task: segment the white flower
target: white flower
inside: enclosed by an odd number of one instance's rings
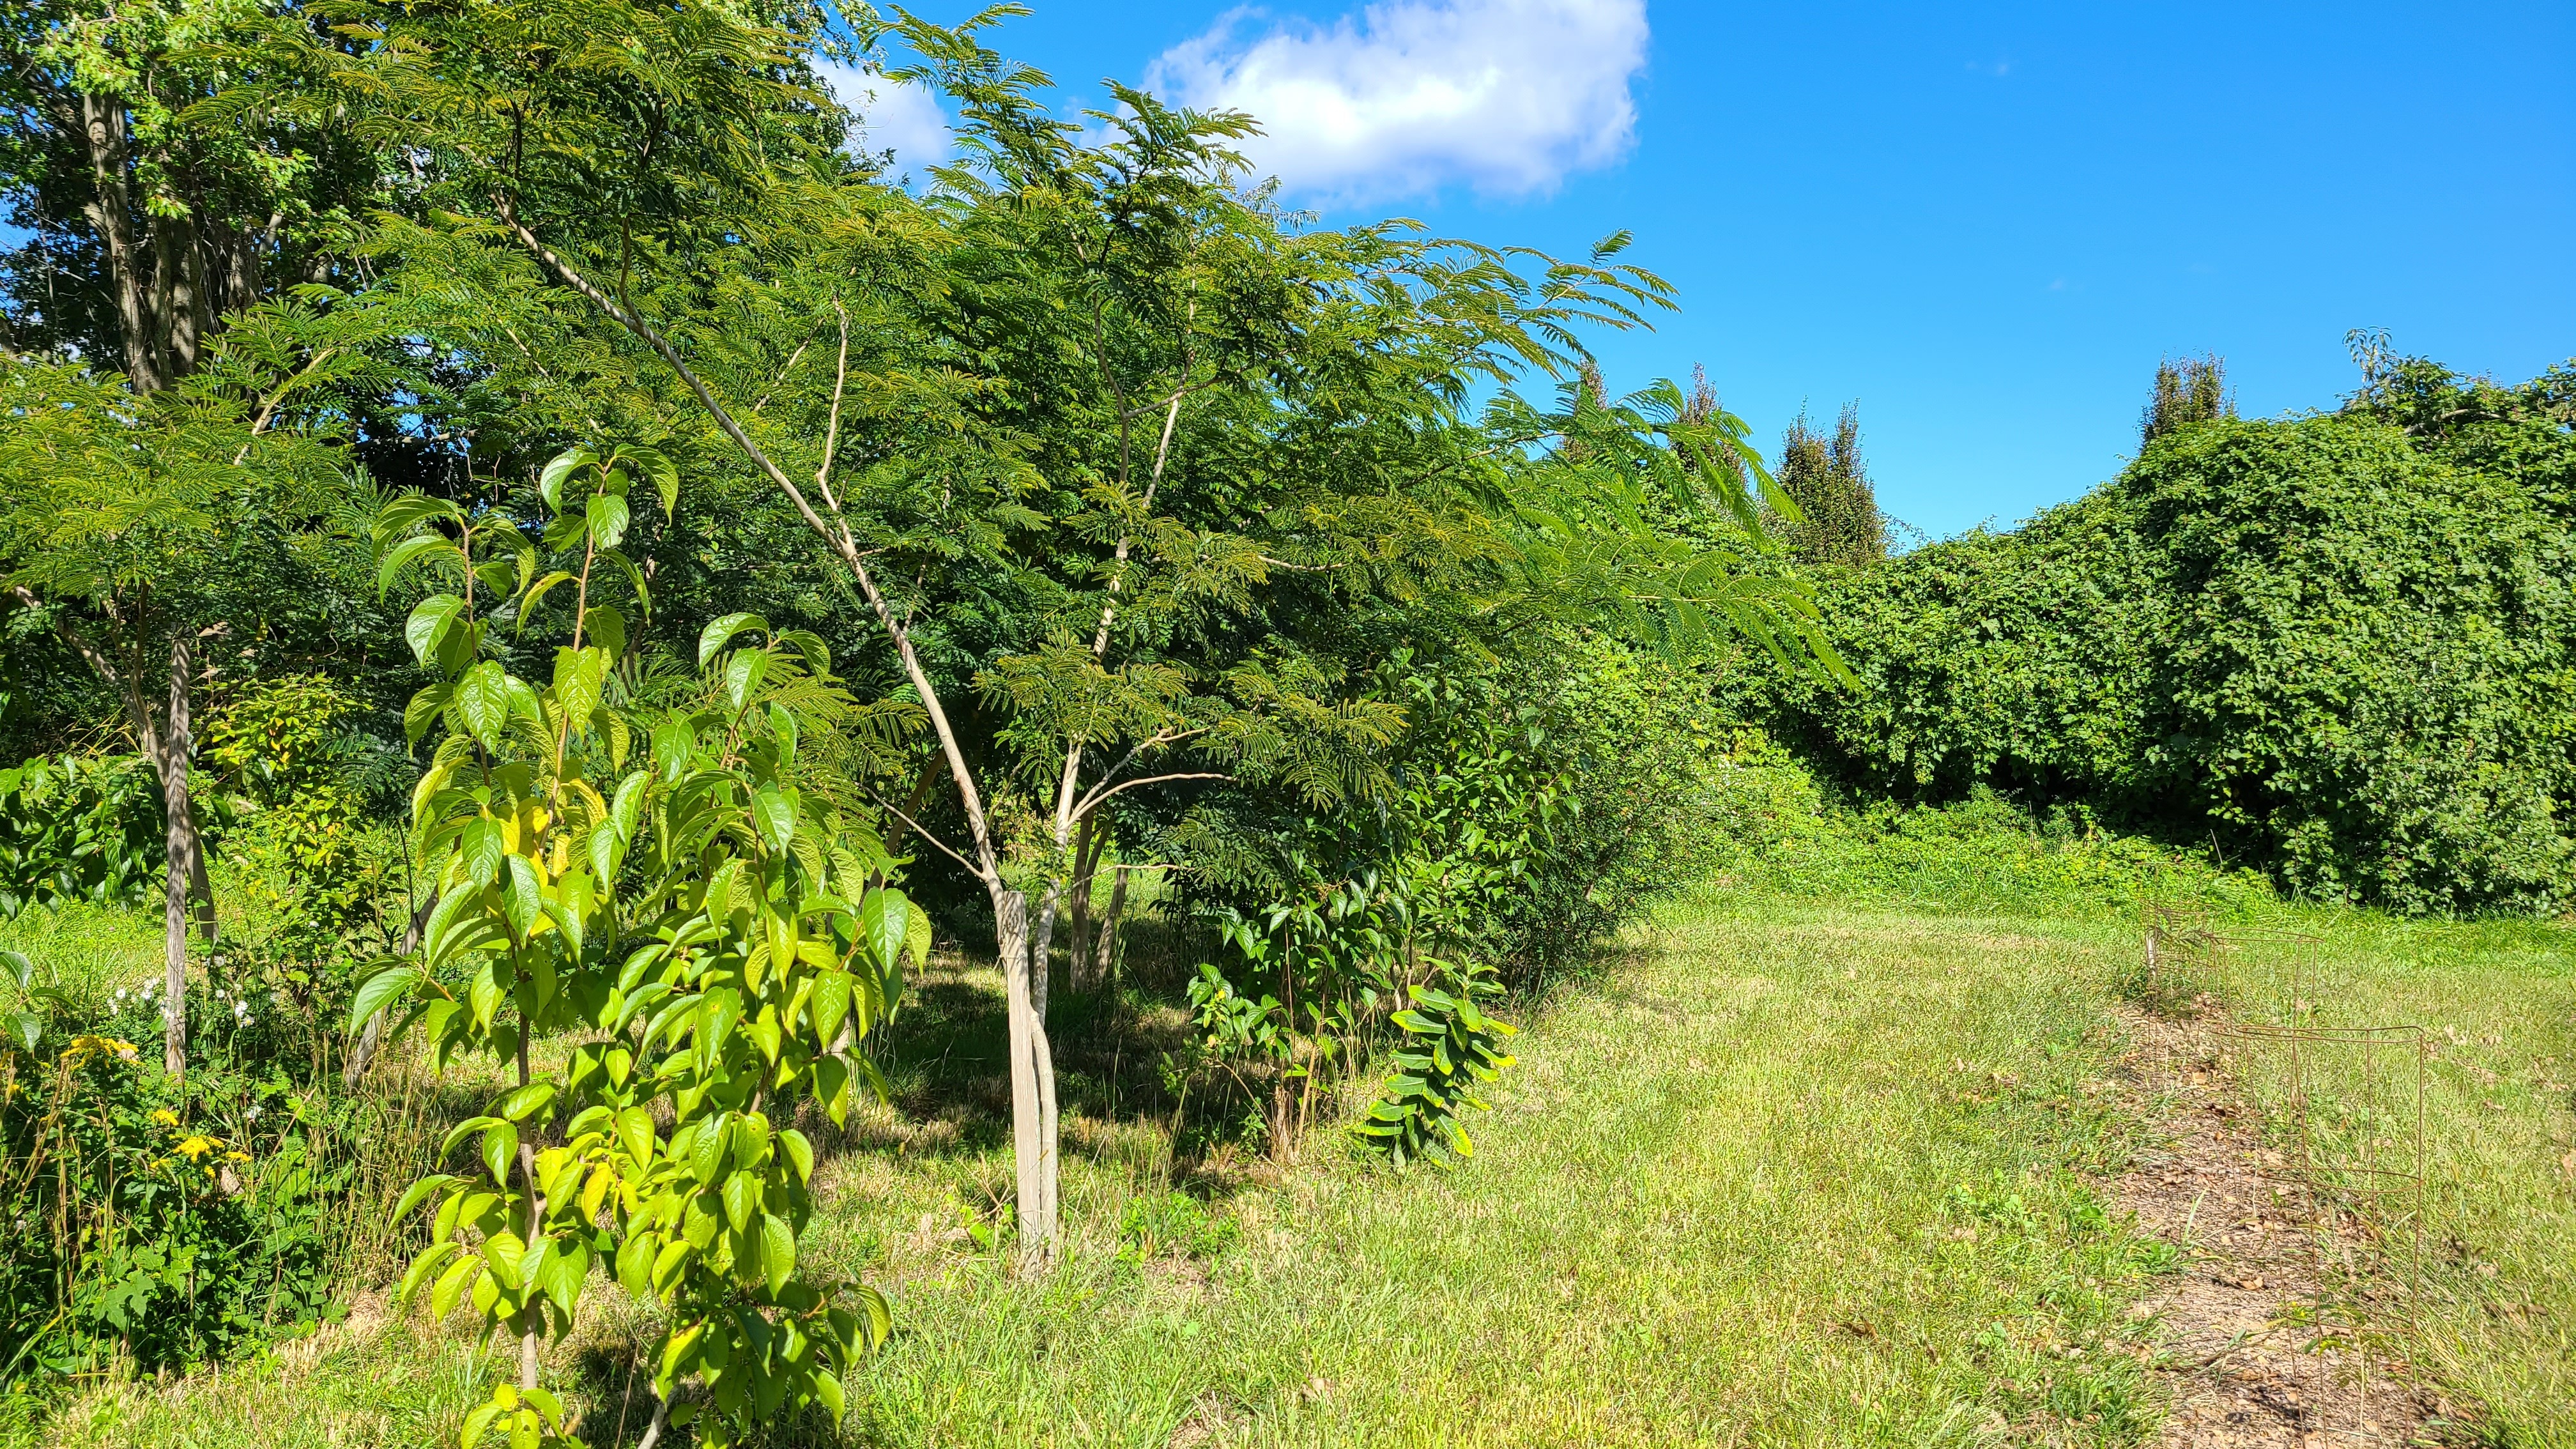
[[[256,1103],[248,1107],[245,1116],[245,1121],[256,1121],[260,1115],[261,1109]]]
[[[121,988],[115,993],[114,1000],[121,1007],[126,998],[128,993],[125,989]]]
[[[216,988],[213,994],[216,1000],[221,1001],[226,999],[226,992],[221,988]]]

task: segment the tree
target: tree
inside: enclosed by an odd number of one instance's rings
[[[1860,455],[1856,404],[1845,404],[1830,438],[1813,430],[1803,410],[1784,433],[1778,476],[1781,490],[1796,501],[1801,518],[1787,525],[1787,535],[1803,556],[1815,562],[1862,566],[1883,560],[1887,553],[1886,525]]]
[[[380,196],[375,158],[328,116],[251,126],[228,104],[259,85],[247,46],[274,22],[310,25],[292,6],[255,0],[147,0],[141,4],[35,0],[9,9],[0,40],[8,59],[0,83],[0,191],[9,195],[12,222],[30,234],[10,260],[8,310],[0,341],[15,350],[62,350],[124,373],[135,392],[147,395],[180,381],[199,365],[228,317],[272,298],[282,283],[333,281],[335,246],[353,235],[352,219]]]
[[[2197,358],[2162,359],[2157,368],[2152,397],[2141,418],[2141,447],[2186,427],[2236,416],[2233,398],[2225,384],[2223,360],[2212,354]]]
[[[418,956],[370,977],[352,1005],[351,1026],[400,1004],[444,1063],[459,1050],[482,1050],[514,1066],[515,1087],[449,1133],[446,1149],[476,1138],[478,1173],[429,1175],[406,1192],[396,1217],[438,1200],[431,1245],[408,1268],[400,1291],[443,1318],[461,1302],[521,1339],[520,1374],[467,1418],[466,1444],[503,1421],[515,1443],[562,1443],[562,1403],[540,1384],[540,1335],[570,1330],[594,1259],[609,1261],[622,1288],[664,1311],[649,1443],[671,1422],[696,1423],[700,1444],[727,1445],[784,1407],[844,1408],[843,1374],[885,1334],[888,1309],[875,1291],[816,1269],[797,1241],[809,1217],[814,1148],[793,1124],[804,1102],[840,1123],[872,1067],[856,1049],[896,1003],[906,950],[918,967],[928,923],[897,889],[869,818],[849,811],[847,756],[811,750],[870,720],[835,683],[822,641],[739,614],[715,621],[699,641],[700,681],[658,706],[636,694],[628,615],[605,601],[612,587],[630,590],[637,624],[650,614],[650,592],[619,548],[639,497],[676,501],[678,471],[649,448],[572,450],[546,467],[537,491],[548,525],[531,541],[501,509],[476,514],[417,493],[391,504],[378,521],[386,586],[417,569],[450,586],[418,601],[405,633],[434,678],[406,711],[410,736],[445,729],[413,798],[411,841],[438,893]],[[510,672],[498,620],[523,632],[558,588],[570,592],[569,625],[544,688]],[[558,1073],[532,1066],[534,1039],[571,1030],[588,1036]],[[704,1402],[677,1402],[692,1377]]]
[[[1352,688],[1350,662],[1409,608],[1479,610],[1490,586],[1535,609],[1548,559],[1583,556],[1591,585],[1650,574],[1675,586],[1645,605],[1686,627],[1727,590],[1710,561],[1545,540],[1511,513],[1502,456],[1528,440],[1491,437],[1465,414],[1478,385],[1579,366],[1578,328],[1636,325],[1639,307],[1669,305],[1662,283],[1601,253],[1580,263],[1424,239],[1398,224],[1310,234],[1247,188],[1228,145],[1249,123],[1171,109],[1130,90],[1094,145],[1038,101],[1042,76],[1005,62],[976,38],[991,14],[952,30],[904,20],[902,34],[958,104],[968,160],[916,202],[838,151],[846,119],[803,84],[818,37],[801,11],[766,20],[694,5],[650,12],[565,3],[493,13],[369,9],[366,57],[308,49],[317,87],[372,107],[368,128],[420,147],[429,193],[464,221],[390,228],[378,245],[402,266],[388,286],[445,298],[441,337],[462,337],[557,416],[614,409],[714,471],[728,448],[812,538],[874,635],[869,653],[922,712],[960,840],[889,797],[877,803],[955,863],[991,907],[1009,1000],[1020,1225],[1034,1259],[1051,1252],[1055,1215],[1054,1109],[1042,953],[1071,876],[1081,828],[1109,800],[1183,810],[1189,787],[1226,777],[1326,803],[1374,788],[1402,709]],[[1561,499],[1558,520],[1621,517],[1609,499],[1590,514]],[[563,351],[541,359],[528,344],[521,316]]]
[[[290,594],[297,569],[285,539],[325,514],[345,482],[324,430],[272,428],[273,422],[356,375],[365,361],[347,342],[316,341],[348,327],[300,310],[270,310],[253,316],[243,334],[211,349],[207,366],[177,387],[138,396],[116,376],[24,359],[1,371],[13,424],[0,448],[0,562],[13,601],[44,616],[112,692],[159,781],[167,828],[165,1067],[176,1075],[186,1065],[186,972],[190,898],[206,944],[215,942],[216,924],[203,844],[188,778],[193,748],[193,697],[215,651],[240,652],[270,604]]]

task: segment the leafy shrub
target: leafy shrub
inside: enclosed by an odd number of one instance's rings
[[[2284,421],[2209,420],[2160,434],[2119,480],[2008,535],[1973,535],[1822,584],[1834,642],[1861,682],[1849,692],[1764,666],[1730,681],[1739,708],[1841,785],[1898,800],[1960,800],[1980,785],[2012,794],[2032,810],[2075,801],[2128,828],[2210,844],[2306,893],[2413,910],[2550,909],[2576,898],[2576,844],[2562,802],[2576,797],[2576,721],[2563,706],[2576,675],[2576,446],[2566,429],[2576,376],[2564,368],[2518,390],[2460,383],[2426,364],[2396,366],[2341,414]]]
[[[1204,964],[1189,991],[1206,1044],[1240,1093],[1271,1096],[1267,1128],[1275,1147],[1288,1139],[1322,1077],[1356,1077],[1367,1052],[1383,1045],[1393,1057],[1382,1095],[1356,1130],[1399,1163],[1466,1155],[1471,1145],[1459,1117],[1479,1107],[1475,1089],[1511,1061],[1498,1044],[1512,1030],[1484,1007],[1509,989],[1538,990],[1698,872],[1718,803],[1699,676],[1596,637],[1539,632],[1518,641],[1513,657],[1430,661],[1400,650],[1377,679],[1377,696],[1404,704],[1408,721],[1374,810],[1236,821],[1241,858],[1214,857],[1183,885],[1185,906],[1214,927],[1222,960]]]
[[[51,1038],[37,1051],[16,1040],[0,1048],[0,1193],[9,1219],[0,1250],[0,1337],[14,1352],[0,1367],[0,1382],[98,1371],[120,1358],[140,1369],[190,1366],[306,1330],[332,1313],[333,1266],[360,1173],[349,1147],[358,1130],[346,1113],[292,1094],[285,1085],[202,1060],[181,1086],[144,1063],[130,1041],[84,1032]]]
[[[135,755],[84,756],[67,754],[57,759],[38,757],[0,773],[0,917],[14,916],[31,904],[72,901],[136,905],[157,885],[163,869],[164,841],[158,788],[149,768]]]
[[[367,743],[347,727],[359,707],[340,687],[320,676],[298,675],[253,683],[218,712],[206,733],[207,759],[227,790],[233,824],[225,839],[224,858],[243,920],[227,971],[232,989],[265,996],[295,1037],[290,1049],[304,1058],[308,1075],[320,1075],[337,1043],[357,961],[388,952],[402,933],[400,920],[388,921],[383,902],[400,892],[400,844],[393,832],[370,823],[363,791],[350,781],[349,762]]]

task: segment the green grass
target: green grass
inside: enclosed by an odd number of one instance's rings
[[[863,1375],[843,1444],[1235,1444],[2125,1444],[2151,1437],[2159,1402],[2128,1307],[2176,1260],[2102,1212],[2099,1193],[2141,1132],[2104,1080],[2118,1049],[2117,988],[2137,947],[2126,858],[2068,860],[2084,843],[1994,845],[1940,879],[1860,863],[1828,841],[1815,878],[1857,887],[1846,905],[1760,872],[1676,910],[1592,978],[1517,1012],[1519,1058],[1476,1127],[1478,1155],[1456,1173],[1393,1174],[1354,1158],[1325,1130],[1284,1170],[1228,1146],[1174,1163],[1156,1057],[1178,1041],[1178,1014],[1151,1002],[1058,1027],[1068,1106],[1067,1261],[1043,1281],[1016,1278],[990,1248],[992,1205],[1008,1183],[994,977],[961,962],[934,963],[891,1038],[896,1098],[836,1145],[812,1249],[891,1292],[899,1331]],[[2576,1287],[2570,1273],[2569,1078],[2576,1070],[2565,930],[2554,926],[2408,923],[2234,901],[2227,908],[2321,931],[2327,968],[2316,995],[2357,1019],[2423,1022],[2440,1042],[2428,1086],[2432,1220],[2420,1328],[2404,1349],[2482,1411],[2494,1443],[2567,1445]],[[348,1323],[257,1363],[170,1385],[93,1386],[17,1429],[17,1441],[114,1445],[419,1445],[450,1431],[500,1361],[365,1300]],[[604,1443],[643,1323],[597,1284],[598,1319],[555,1353]],[[2251,1018],[2282,1008],[2278,962],[2248,954],[2208,983]],[[818,1426],[786,1424],[774,1443],[834,1443]]]

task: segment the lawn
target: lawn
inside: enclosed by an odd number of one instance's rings
[[[1595,973],[1517,1011],[1519,1058],[1477,1123],[1477,1155],[1455,1172],[1392,1173],[1359,1160],[1325,1129],[1285,1168],[1195,1137],[1176,1167],[1158,1061],[1179,1038],[1178,1014],[1147,996],[1059,1027],[1068,1105],[1067,1259],[1051,1277],[1016,1278],[993,1249],[996,1198],[1009,1179],[998,1082],[998,980],[967,962],[936,961],[890,1040],[895,1102],[854,1127],[832,1155],[819,1245],[893,1294],[899,1330],[860,1384],[839,1442],[863,1444],[2125,1444],[2151,1437],[2160,1412],[2150,1324],[2126,1310],[2188,1259],[2104,1211],[2105,1182],[2144,1138],[2151,1109],[2114,1089],[2124,983],[2138,946],[2134,912],[2095,887],[1911,893],[1901,873],[1830,897],[1737,879],[1670,910]],[[2554,926],[2426,924],[2272,908],[2321,934],[2331,1009],[2434,1030],[2423,1303],[2401,1350],[2482,1413],[2493,1443],[2567,1445],[2576,1374],[2568,1064],[2576,1055],[2565,930]],[[450,1431],[501,1362],[359,1295],[351,1320],[255,1363],[168,1384],[96,1385],[18,1430],[21,1440],[108,1445],[420,1445]],[[593,1443],[611,1442],[640,1326],[602,1290],[595,1322],[554,1354],[587,1403]],[[2223,959],[2208,987],[2249,1018],[2287,1008],[2273,964],[2250,954]],[[780,1424],[774,1443],[834,1443],[820,1425]]]

